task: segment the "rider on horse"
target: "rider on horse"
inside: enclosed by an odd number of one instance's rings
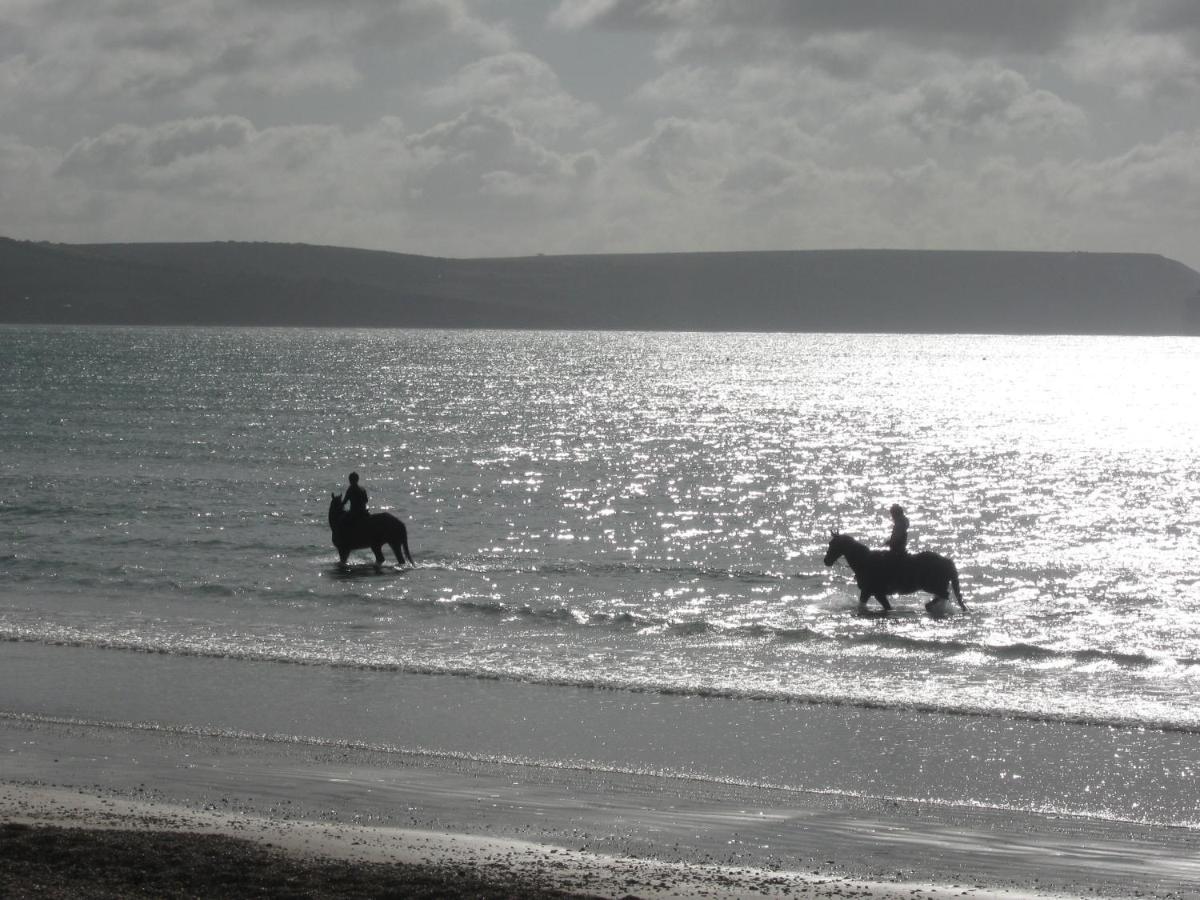
[[[355,471],[349,474],[349,486],[343,496],[342,503],[350,503],[350,510],[345,524],[350,524],[368,516],[367,508],[368,496],[366,491],[358,483],[360,478]]]
[[[893,504],[890,509],[890,513],[893,520],[893,528],[886,544],[889,550],[894,553],[905,554],[907,545],[909,521],[904,512],[903,508],[898,504]]]
[[[408,546],[406,525],[390,512],[367,513],[367,492],[358,484],[359,476],[353,472],[349,476],[350,485],[343,495],[331,494],[328,512],[328,520],[333,544],[338,552],[341,566],[345,567],[350,553],[354,550],[368,548],[374,552],[376,568],[384,563],[383,544],[390,546],[399,564],[415,564]],[[343,508],[347,502],[351,505],[348,513]]]
[[[898,504],[893,504],[890,509],[893,525],[892,531],[886,543],[889,551],[888,555],[892,580],[899,585],[908,579],[908,575],[906,563],[908,558],[907,547],[909,521],[902,507]]]

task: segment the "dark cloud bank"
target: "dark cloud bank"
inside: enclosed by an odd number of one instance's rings
[[[556,256],[492,259],[452,259],[297,244],[234,243],[66,245],[0,239],[0,321],[53,323],[562,328],[681,330],[981,333],[1200,334],[1200,273],[1160,255],[1142,254],[866,250]]]

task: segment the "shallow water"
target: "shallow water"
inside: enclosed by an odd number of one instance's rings
[[[618,688],[681,696],[742,697],[1200,732],[1200,478],[1200,348],[1195,339],[967,336],[761,335],[74,328],[0,328],[0,638],[15,641],[235,660]],[[910,550],[934,549],[956,559],[969,609],[926,614],[921,596],[899,598],[891,615],[860,607],[847,565],[821,565],[831,527],[881,546],[891,502],[904,503],[912,523]],[[417,569],[376,572],[362,551],[350,573],[338,572],[326,522],[327,501],[352,468],[361,472],[375,509],[390,508],[408,522]]]

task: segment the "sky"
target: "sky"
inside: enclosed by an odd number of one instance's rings
[[[575,253],[858,248],[1070,250],[1159,252],[1200,270],[1200,3],[1195,0],[377,0],[0,0],[0,236],[68,242],[249,240],[303,242],[460,257]]]

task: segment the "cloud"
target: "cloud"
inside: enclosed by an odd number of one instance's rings
[[[602,187],[590,212],[591,238],[611,249],[765,249],[849,247],[1136,250],[1167,253],[1186,260],[1195,255],[1191,243],[1200,219],[1200,130],[1181,132],[1131,151],[1092,161],[1030,161],[999,153],[925,159],[913,164],[768,152],[737,126],[675,118],[659,121],[652,133],[607,161],[598,177]]]
[[[420,131],[390,117],[355,130],[332,126],[258,126],[240,117],[196,117],[146,127],[118,126],[80,142],[64,155],[0,135],[0,199],[8,220],[23,222],[23,236],[71,240],[215,239],[292,240],[461,256],[564,252],[878,246],[945,248],[1139,249],[1187,258],[1200,215],[1200,130],[1183,131],[1098,160],[1024,162],[999,154],[901,164],[809,153],[807,139],[777,122],[775,135],[750,134],[737,123],[673,117],[660,120],[648,134],[610,153],[564,153],[538,140],[519,120],[477,108]]]
[[[1081,108],[1044,89],[1034,89],[1022,74],[989,63],[963,72],[947,72],[921,82],[883,101],[881,105],[889,107],[888,117],[923,140],[968,140],[997,142],[1080,133],[1086,128],[1087,116]]]
[[[782,57],[840,78],[865,79],[908,55],[932,53],[972,61],[1003,63],[1003,57],[1039,59],[1052,67],[1061,64],[1077,81],[1111,88],[1126,99],[1185,97],[1200,87],[1200,5],[1191,0],[1007,0],[863,0],[849,3],[842,0],[762,0],[750,4],[729,0],[561,0],[550,21],[567,30],[600,29],[648,31],[659,35],[658,56],[663,65],[732,65]]]
[[[154,174],[177,170],[189,162],[223,151],[246,146],[252,138],[253,128],[247,120],[239,117],[207,117],[198,119],[167,123],[151,129],[128,126],[118,126],[95,138],[81,141],[68,152],[59,169],[60,174],[70,177],[83,177],[109,182],[151,181]]]
[[[1169,224],[1188,227],[1188,241],[1200,222],[1200,131],[1174,132],[1158,142],[1141,144],[1120,155],[1096,161],[1077,160],[1067,164],[1047,162],[1039,168],[1045,182],[1054,187],[1050,193],[1063,208],[1124,225]]]
[[[699,7],[703,4],[690,4],[676,0],[562,0],[550,15],[549,20],[555,26],[570,30],[592,27],[619,29],[659,29],[673,25],[684,16],[686,6]]]
[[[572,155],[553,151],[533,137],[518,121],[488,110],[472,110],[413,137],[406,143],[416,163],[409,195],[409,207],[423,214],[461,223],[460,216],[469,216],[476,227],[484,223],[501,227],[516,221],[524,222],[530,214],[542,215],[563,208],[584,189],[597,166],[595,154]]]
[[[1193,39],[1200,37],[1200,6],[1192,0],[1132,0],[1121,5],[1121,10],[1132,24],[1133,30],[1146,33],[1187,34]]]
[[[0,206],[4,211],[5,229],[18,225],[23,230],[11,236],[22,237],[29,233],[56,233],[55,228],[76,215],[79,210],[63,208],[64,191],[53,186],[53,171],[58,162],[58,154],[51,148],[29,146],[15,136],[0,134]]]
[[[1066,71],[1079,82],[1109,87],[1120,97],[1131,101],[1184,99],[1190,101],[1200,87],[1200,44],[1192,46],[1182,34],[1163,34],[1107,33],[1078,40],[1072,46],[1064,64]]]
[[[25,216],[61,236],[103,232],[110,239],[211,239],[216,238],[318,240],[430,253],[516,252],[543,229],[553,239],[553,229],[585,208],[601,161],[595,152],[561,153],[541,143],[519,120],[477,108],[422,131],[412,131],[392,116],[360,129],[309,125],[258,128],[241,116],[210,116],[164,122],[152,126],[120,125],[78,142],[51,169],[40,163],[48,156],[11,139],[0,145],[0,178],[31,181],[30,166],[37,166],[36,185],[22,205],[42,208]],[[55,221],[66,197],[87,197],[86,206],[74,205],[73,219]]]
[[[759,0],[753,3],[725,0],[563,0],[551,15],[551,22],[565,29],[595,28],[702,31],[730,27],[743,30],[771,31],[782,29],[801,35],[829,33],[881,33],[925,47],[950,44],[1001,49],[1011,52],[1041,53],[1060,45],[1087,16],[1096,14],[1096,0],[1007,0],[1001,3],[994,0],[860,0],[851,3],[844,0]]]
[[[271,95],[289,95],[312,89],[347,91],[364,78],[364,57],[373,53],[427,50],[442,38],[494,52],[508,47],[511,39],[502,28],[486,26],[461,0],[339,0],[338,4],[314,0],[239,2],[235,0],[57,0],[50,2],[7,3],[0,10],[0,34],[10,35],[0,46],[0,83],[18,88],[25,103],[106,98],[136,99],[170,97],[194,107],[211,106],[225,90],[249,90]]]
[[[433,106],[455,110],[467,110],[479,108],[502,109],[508,115],[519,119],[529,128],[543,135],[550,136],[586,126],[599,118],[599,111],[595,106],[579,101],[563,89],[555,72],[543,61],[526,52],[511,52],[487,57],[473,62],[425,93],[424,99]]]
[[[1198,227],[1196,135],[1200,120],[1190,101],[1200,86],[1200,4],[1178,0],[986,0],[805,0],[562,0],[551,12],[552,29],[521,4],[465,0],[0,0],[0,195],[7,227],[23,236],[76,240],[213,239],[298,240],[451,255],[852,246],[1181,248]],[[1199,263],[1194,247],[1178,254]]]

